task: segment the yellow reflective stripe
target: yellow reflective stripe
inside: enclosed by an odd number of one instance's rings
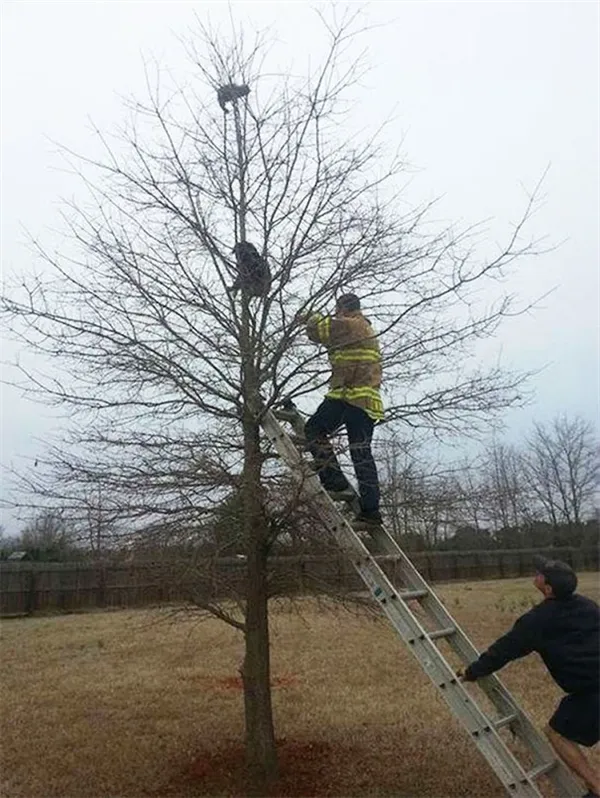
[[[356,355],[367,354],[371,355],[374,354],[378,356],[380,354],[378,349],[374,347],[355,347],[351,348],[347,347],[345,348],[341,348],[337,350],[341,353],[348,354]]]
[[[331,317],[326,317],[319,322],[317,326],[319,338],[324,344],[328,341],[330,337],[331,327]]]
[[[383,403],[380,403],[380,405],[376,407],[366,407],[365,411],[369,417],[376,421],[380,421],[384,419]]]
[[[380,362],[381,358],[380,352],[375,349],[345,349],[343,350],[336,350],[331,353],[331,359],[335,362]]]
[[[343,387],[332,389],[325,395],[329,398],[345,400],[351,402],[354,400],[362,400],[366,403],[364,409],[370,417],[377,421],[384,419],[384,408],[378,389],[365,386],[360,388]]]
[[[381,398],[378,390],[371,388],[354,388],[342,387],[332,389],[326,394],[331,398],[361,399],[365,399],[382,404]]]
[[[331,327],[331,317],[325,317],[320,314],[315,314],[309,318],[308,323],[316,326],[317,336],[322,343],[327,343],[330,337]]]
[[[380,394],[377,388],[363,386],[365,387],[345,387],[335,388],[330,391],[329,394],[343,395],[349,398],[371,398],[380,402]]]

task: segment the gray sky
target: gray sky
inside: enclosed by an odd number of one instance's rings
[[[532,232],[562,246],[523,268],[509,288],[528,300],[555,289],[536,312],[509,322],[493,345],[482,346],[481,357],[525,368],[546,368],[533,382],[536,402],[525,410],[507,412],[508,435],[516,440],[534,419],[546,420],[559,412],[578,413],[597,423],[599,391],[599,165],[598,4],[594,2],[469,3],[399,2],[365,3],[365,16],[375,27],[362,37],[372,69],[363,81],[365,90],[354,116],[355,123],[372,123],[394,115],[385,135],[388,142],[402,141],[408,159],[417,169],[407,195],[416,201],[444,195],[436,216],[469,223],[493,217],[492,235],[502,236],[521,213],[527,194],[550,163],[545,189],[546,200],[532,224]],[[63,171],[53,140],[87,153],[95,150],[89,119],[108,132],[124,118],[120,96],[145,94],[143,58],[153,56],[185,80],[190,70],[176,37],[193,27],[194,15],[226,25],[230,7],[249,30],[270,27],[275,40],[273,56],[282,69],[293,56],[295,73],[306,71],[322,42],[321,26],[307,2],[180,3],[144,2],[18,2],[2,2],[2,262],[5,269],[26,268],[33,258],[25,244],[23,226],[46,241],[56,235],[60,197],[77,195],[78,182]],[[2,388],[2,463],[6,465],[40,449],[36,440],[53,427],[48,412],[24,402],[12,388]]]

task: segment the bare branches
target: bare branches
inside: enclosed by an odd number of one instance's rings
[[[347,90],[359,81],[364,65],[355,48],[360,17],[353,11],[325,24],[330,46],[321,64],[307,77],[273,75],[262,35],[250,41],[234,27],[231,42],[199,23],[199,46],[190,48],[196,78],[187,86],[171,86],[147,73],[147,98],[129,103],[130,122],[118,138],[97,131],[105,155],[97,160],[66,153],[88,196],[64,209],[70,244],[56,254],[35,242],[44,273],[15,283],[0,300],[0,308],[17,340],[42,357],[40,369],[17,363],[25,391],[66,408],[76,422],[71,439],[48,452],[48,469],[20,476],[22,490],[67,507],[80,524],[101,526],[96,491],[101,491],[104,516],[130,525],[136,536],[163,534],[198,544],[216,535],[217,510],[239,494],[248,460],[248,441],[258,425],[257,394],[270,406],[289,396],[314,395],[325,383],[329,364],[307,343],[295,318],[298,311],[327,310],[342,290],[358,293],[382,340],[388,422],[444,434],[483,430],[503,408],[525,401],[525,375],[484,368],[472,358],[477,342],[496,334],[504,320],[521,309],[501,285],[511,269],[540,248],[523,236],[539,195],[536,189],[498,252],[484,254],[486,230],[479,226],[441,229],[430,220],[433,204],[407,210],[401,184],[407,167],[399,154],[386,155],[378,134],[350,136],[344,126]],[[252,466],[264,482],[264,492],[254,497],[265,526],[259,545],[268,552],[303,521],[297,514],[299,496],[287,487],[289,503],[274,500],[282,475],[257,445]],[[232,252],[243,218],[247,236],[269,258],[273,279],[269,296],[237,301],[228,289],[237,268]],[[244,83],[251,89],[231,114],[220,110],[215,91],[223,85]],[[216,548],[240,537],[234,516],[227,516],[228,534]]]
[[[578,416],[572,419],[562,416],[554,419],[552,425],[535,424],[523,461],[524,469],[535,501],[539,502],[555,526],[562,523],[579,525],[583,519],[583,514],[593,500],[600,481],[600,465],[598,444],[591,424]]]
[[[275,402],[280,391],[293,395],[306,387],[306,369],[321,383],[326,367],[300,341],[293,319],[297,309],[328,307],[339,290],[356,289],[369,307],[384,346],[390,417],[430,423],[436,413],[470,425],[471,413],[501,408],[518,397],[513,388],[526,375],[510,376],[504,385],[499,371],[456,384],[453,375],[458,358],[465,362],[477,340],[494,335],[505,318],[518,311],[512,297],[500,294],[496,303],[485,309],[480,298],[482,288],[501,279],[509,265],[537,250],[520,238],[537,200],[534,192],[502,251],[487,260],[476,255],[483,229],[427,231],[427,207],[398,216],[395,192],[385,201],[378,189],[393,185],[405,166],[397,158],[384,165],[376,139],[348,144],[335,116],[340,91],[356,78],[342,66],[356,19],[351,15],[330,28],[331,48],[320,69],[306,81],[286,79],[264,104],[258,80],[264,49],[259,40],[247,50],[239,39],[229,49],[204,28],[208,60],[195,54],[200,77],[212,91],[224,80],[250,81],[253,94],[243,108],[244,179],[251,238],[268,250],[274,273],[272,293],[253,308],[250,350],[256,354],[262,387]],[[39,283],[4,300],[4,310],[15,321],[23,320],[22,340],[65,362],[70,384],[50,378],[37,386],[56,399],[95,408],[135,407],[173,413],[196,407],[203,413],[240,417],[239,310],[226,290],[234,266],[231,254],[238,209],[236,142],[226,116],[219,117],[201,85],[166,92],[148,79],[148,100],[133,105],[133,122],[124,139],[112,146],[100,132],[107,158],[101,163],[79,158],[77,167],[94,200],[91,209],[75,208],[70,227],[76,254],[70,259],[38,250],[57,278],[53,286]],[[101,395],[91,388],[89,374],[101,370],[107,377]],[[438,385],[422,391],[434,371]]]

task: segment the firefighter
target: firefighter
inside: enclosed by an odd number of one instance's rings
[[[344,294],[337,300],[335,314],[331,316],[316,314],[302,315],[301,320],[305,322],[307,335],[311,341],[326,346],[332,369],[329,391],[313,416],[305,424],[306,443],[315,461],[321,483],[334,500],[346,500],[351,498],[351,488],[339,465],[329,438],[338,428],[345,427],[359,490],[361,509],[355,520],[361,524],[378,525],[382,522],[379,508],[380,494],[377,470],[371,450],[371,443],[375,424],[383,419],[383,405],[380,394],[381,374],[381,355],[378,340],[368,319],[362,314],[359,298],[353,294]]]

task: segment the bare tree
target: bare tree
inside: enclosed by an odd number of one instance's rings
[[[46,510],[40,513],[23,528],[18,538],[18,547],[24,550],[43,552],[46,556],[50,554],[56,557],[65,558],[74,550],[74,536],[73,531],[63,513],[59,511]]]
[[[0,559],[6,559],[11,553],[19,548],[17,539],[12,536],[8,536],[3,525],[0,525]]]
[[[525,480],[521,455],[515,446],[495,442],[485,450],[483,457],[482,469],[487,489],[487,499],[490,517],[495,528],[518,528],[527,517],[527,508],[528,502],[526,493]]]
[[[88,512],[90,487],[101,491],[131,531],[154,529],[191,539],[229,497],[239,495],[242,509],[238,532],[246,551],[246,593],[237,604],[201,605],[245,634],[243,675],[247,758],[252,783],[259,792],[278,772],[271,706],[268,611],[268,556],[298,501],[298,490],[274,500],[283,478],[260,434],[261,413],[286,397],[309,395],[324,384],[328,366],[306,341],[295,317],[299,311],[328,309],[339,291],[356,290],[382,337],[389,421],[433,429],[438,434],[488,427],[497,412],[520,401],[526,375],[470,365],[474,343],[496,333],[505,316],[517,312],[511,297],[502,293],[492,305],[482,306],[480,290],[497,286],[506,269],[535,250],[521,235],[536,200],[531,197],[503,247],[487,259],[477,254],[483,228],[434,230],[425,206],[400,214],[402,158],[384,159],[375,140],[348,139],[343,122],[343,94],[361,72],[355,51],[356,16],[326,25],[331,44],[322,65],[305,80],[269,77],[260,43],[248,48],[240,34],[228,45],[206,30],[200,30],[201,49],[193,52],[197,81],[186,88],[148,80],[148,100],[132,104],[129,129],[113,142],[99,132],[106,156],[96,162],[72,156],[88,190],[89,202],[71,206],[65,218],[72,235],[72,250],[53,253],[36,244],[45,269],[37,276],[18,280],[0,301],[3,313],[22,342],[50,360],[47,372],[21,369],[25,391],[69,408],[74,420],[71,440],[48,454],[44,467],[24,477],[22,487],[81,516]],[[228,289],[237,276],[233,245],[252,241],[271,264],[272,283],[266,296],[235,295]],[[232,85],[248,88],[220,110],[215,90]]]
[[[463,458],[457,462],[429,462],[425,455],[426,445],[416,446],[410,439],[400,441],[396,435],[386,437],[378,449],[378,460],[381,466],[382,503],[389,526],[401,542],[420,536],[426,546],[435,547],[452,538],[460,528],[468,527],[478,531],[483,530],[489,525],[490,516],[486,489],[481,478],[480,462]]]
[[[463,458],[457,465],[451,478],[451,493],[454,499],[454,526],[466,526],[478,531],[486,527],[489,516],[484,486],[482,482],[479,464],[476,459],[474,462],[467,458]]]
[[[422,473],[417,463],[418,449],[412,440],[403,439],[395,432],[384,437],[377,446],[377,456],[379,475],[381,486],[381,505],[385,514],[390,533],[400,542],[410,534],[419,534],[421,530],[418,521],[418,512],[422,507],[421,483],[423,478]]]
[[[120,508],[114,505],[101,484],[88,486],[81,496],[83,500],[81,507],[83,516],[78,536],[89,552],[97,558],[110,550],[119,537],[117,528]]]
[[[382,492],[381,502],[390,532],[404,546],[435,546],[448,532],[449,528],[455,529],[455,496],[451,489],[447,465],[442,465],[429,459],[426,454],[428,440],[424,444],[412,435],[402,438],[395,429],[388,435],[384,435],[377,448],[377,456]]]
[[[591,423],[579,417],[569,418],[561,414],[548,425],[535,422],[533,432],[528,439],[526,449],[523,455],[523,464],[529,487],[537,504],[545,516],[556,529],[562,524],[566,524],[571,528],[580,525],[585,519],[585,515],[592,515],[594,495],[598,487],[600,474],[600,465],[597,439]]]

